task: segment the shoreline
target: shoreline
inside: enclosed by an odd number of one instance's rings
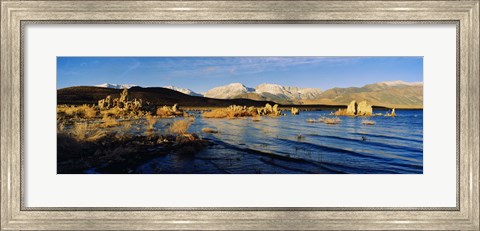
[[[346,105],[279,105],[278,108],[282,110],[291,110],[292,107],[297,108],[301,111],[327,111],[340,109],[345,108],[348,106]],[[209,111],[215,109],[224,108],[226,107],[214,106],[183,106],[179,103],[179,108],[180,108],[187,111]],[[374,110],[390,110],[392,109],[388,107],[378,106],[372,106]],[[399,110],[423,110],[423,108],[397,108],[397,107],[394,109]]]

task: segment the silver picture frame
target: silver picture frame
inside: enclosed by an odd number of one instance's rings
[[[287,1],[85,1],[13,1],[1,0],[1,76],[0,80],[1,186],[1,230],[301,230],[479,230],[479,190],[480,116],[479,25],[479,1]],[[249,208],[238,207],[202,208],[124,208],[120,207],[108,208],[92,207],[70,208],[29,208],[24,205],[23,110],[23,85],[24,31],[27,24],[256,24],[260,23],[307,24],[455,24],[457,31],[457,195],[457,206],[444,208],[406,208],[402,207],[376,208],[315,208],[309,207],[267,208],[263,207]]]

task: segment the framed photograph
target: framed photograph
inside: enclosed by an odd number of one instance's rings
[[[479,1],[56,1],[5,1],[1,0],[1,125],[1,230],[347,230],[479,230],[479,103]]]

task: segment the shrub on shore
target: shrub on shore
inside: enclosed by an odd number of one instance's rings
[[[91,107],[87,105],[82,105],[81,107],[80,105],[80,110],[83,111],[84,115],[84,117],[88,119],[95,118],[97,114],[97,109],[96,111],[95,107]]]
[[[158,107],[156,111],[156,115],[160,117],[166,117],[181,116],[185,116],[185,113],[181,110],[178,108],[177,104],[176,104],[171,107],[168,106]]]
[[[108,109],[102,110],[99,112],[101,113],[103,117],[117,117],[115,118],[121,117],[126,115],[126,112],[123,110],[117,107],[113,107]]]
[[[102,130],[94,129],[91,127],[94,125],[90,125],[87,123],[76,123],[71,129],[71,130],[67,132],[66,130],[60,132],[58,135],[66,135],[70,136],[79,142],[93,142],[98,140],[106,136],[107,132]]]
[[[253,107],[240,106],[234,105],[232,105],[227,108],[224,108],[214,109],[211,111],[204,112],[202,115],[206,118],[233,118],[244,117],[253,116],[257,115],[257,110]]]
[[[76,123],[73,128],[72,133],[73,137],[78,141],[85,140],[87,131],[88,125],[87,123]]]
[[[95,106],[83,105],[79,106],[75,106],[71,105],[71,106],[64,105],[61,105],[57,106],[57,114],[59,118],[64,119],[72,119],[76,118],[77,119],[86,118],[88,119],[95,118],[97,114],[97,109]]]
[[[201,115],[205,118],[238,118],[247,117],[270,116],[278,116],[282,115],[279,109],[277,103],[273,106],[267,103],[264,107],[256,108],[252,106],[250,107],[244,106],[232,105],[226,108],[213,109],[213,110],[205,112]]]
[[[145,118],[147,122],[147,129],[148,131],[152,131],[154,128],[155,123],[156,125],[157,119],[155,117],[150,114],[147,114]]]
[[[102,122],[102,127],[112,127],[116,126],[120,124],[116,119],[109,116],[105,114],[104,115],[102,119],[103,123]]]
[[[187,133],[187,131],[191,124],[188,120],[184,119],[180,120],[177,120],[172,123],[168,130],[170,132],[174,134],[176,134],[183,135]]]

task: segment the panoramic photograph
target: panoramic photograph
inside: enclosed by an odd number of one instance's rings
[[[423,174],[423,57],[304,57],[300,56],[258,57],[57,57],[57,174]]]

